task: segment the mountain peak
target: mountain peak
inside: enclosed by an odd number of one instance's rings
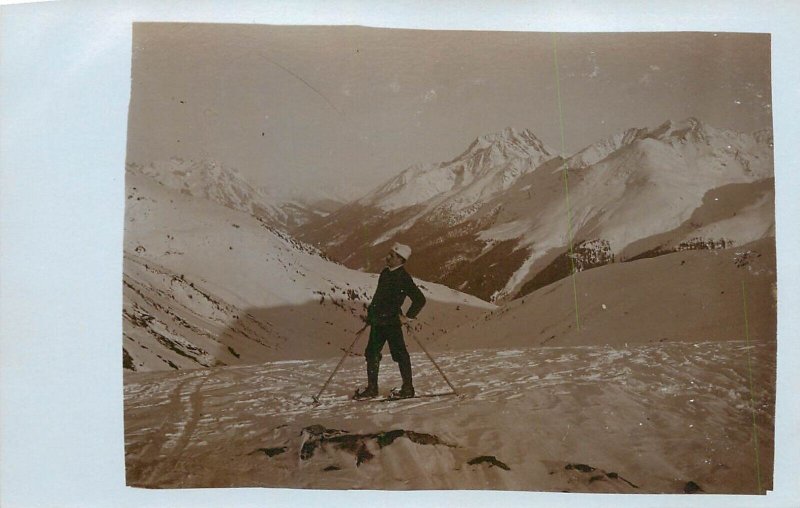
[[[482,157],[488,154],[494,153],[504,158],[509,157],[523,159],[548,159],[554,156],[555,152],[548,147],[529,129],[518,130],[512,127],[507,127],[500,131],[486,134],[477,137],[470,145],[467,150],[454,159],[445,164],[449,164],[473,158],[477,156]]]
[[[649,133],[649,137],[657,139],[677,138],[682,139],[693,138],[697,140],[705,140],[710,132],[710,130],[708,126],[695,117],[689,117],[679,121],[668,120],[654,129]]]
[[[487,148],[493,145],[504,145],[515,144],[536,146],[541,145],[541,141],[530,130],[526,128],[520,131],[512,127],[507,127],[502,130],[497,132],[485,134],[478,137],[470,146],[480,148]]]
[[[362,204],[377,206],[385,210],[391,210],[416,205],[438,197],[448,197],[458,202],[450,208],[462,209],[473,205],[508,188],[520,177],[554,156],[554,152],[550,149],[528,129],[519,130],[509,127],[500,131],[482,135],[474,140],[466,150],[454,159],[441,163],[411,166],[358,202]]]
[[[570,169],[577,169],[587,167],[596,163],[625,146],[629,145],[642,138],[648,135],[648,129],[634,127],[614,134],[588,146],[568,158],[567,164]]]

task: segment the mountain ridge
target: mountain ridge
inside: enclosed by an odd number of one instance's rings
[[[563,160],[541,144],[530,131],[509,129],[476,138],[462,154],[446,163],[412,166],[372,193],[324,218],[297,229],[297,234],[353,268],[371,270],[370,260],[396,240],[414,246],[416,255],[437,260],[433,263],[409,261],[427,277],[485,298],[509,298],[542,267],[547,258],[569,250],[570,243],[599,242],[613,255],[619,255],[631,243],[675,229],[686,221],[711,189],[734,183],[753,183],[772,178],[772,142],[768,129],[749,134],[716,128],[692,117],[679,121],[669,120],[654,128],[631,128],[601,140]],[[479,282],[469,271],[484,272],[499,264],[505,266],[502,276],[494,272],[491,283]],[[531,150],[522,156],[496,147],[517,144],[521,138]],[[498,247],[506,254],[486,265],[479,260]],[[754,240],[748,232],[734,232],[733,243]],[[432,181],[427,173],[445,176]],[[414,199],[417,187],[425,190]],[[442,257],[436,249],[444,249],[448,253]],[[569,199],[564,195],[566,184],[569,190]],[[347,223],[359,225],[348,229]]]

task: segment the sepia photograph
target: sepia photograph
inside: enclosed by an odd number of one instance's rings
[[[125,484],[150,489],[245,487],[394,490],[495,490],[588,493],[763,495],[772,490],[775,434],[777,281],[770,35],[765,33],[695,32],[520,32],[394,29],[359,26],[300,26],[136,22],[132,30],[131,91],[126,151],[121,363],[124,379]]]

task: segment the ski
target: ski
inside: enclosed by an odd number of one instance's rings
[[[394,396],[390,395],[377,400],[380,402],[394,402],[406,400],[410,400],[428,398],[435,398],[448,396],[459,395],[455,392],[442,392],[440,393],[434,393],[428,394],[416,395],[412,397],[404,397]]]
[[[455,392],[439,392],[441,393],[436,393],[417,395],[413,397],[405,397],[389,396],[358,399],[351,399],[357,402],[379,402],[383,403],[427,398],[435,398],[455,395],[459,395]]]

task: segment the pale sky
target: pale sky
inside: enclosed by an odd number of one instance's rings
[[[447,161],[461,153],[475,137],[509,127],[528,128],[555,150],[562,151],[556,69],[557,60],[566,155],[629,127],[654,127],[668,120],[694,116],[712,125],[746,132],[772,126],[769,35],[710,33],[564,33],[397,30],[356,27],[295,27],[260,25],[172,24],[135,24],[133,34],[132,94],[129,124],[128,161],[143,163],[175,157],[190,159],[209,158],[238,169],[254,184],[268,187],[279,194],[288,189],[354,187],[359,195],[414,164]]]

